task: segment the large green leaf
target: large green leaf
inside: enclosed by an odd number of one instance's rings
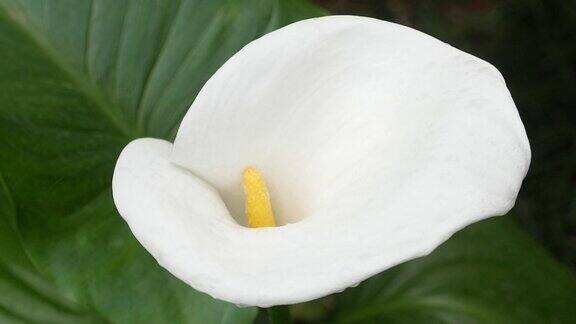
[[[47,323],[80,323],[103,322],[102,318],[87,307],[76,303],[65,296],[58,294],[57,288],[39,272],[28,257],[16,228],[16,209],[10,193],[3,179],[0,174],[0,236],[2,240],[0,246],[0,302],[0,323],[38,322]]]
[[[371,279],[337,297],[339,308],[334,322],[384,323],[573,323],[576,318],[576,279],[552,259],[505,216],[476,223],[460,232],[428,256],[402,264]]]
[[[102,322],[239,323],[252,321],[256,309],[241,309],[226,303],[217,301],[186,286],[159,267],[133,237],[116,212],[111,199],[110,184],[115,160],[123,146],[133,138],[147,136],[171,138],[187,108],[207,78],[231,55],[249,41],[288,22],[323,13],[301,0],[192,0],[188,1],[152,0],[121,1],[117,0],[0,0],[0,171],[2,175],[0,240],[0,321],[53,323],[89,321]]]

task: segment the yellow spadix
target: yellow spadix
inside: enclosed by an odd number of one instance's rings
[[[245,206],[248,222],[248,226],[252,228],[268,227],[272,227],[276,226],[275,220],[273,212],[267,187],[265,182],[260,172],[255,167],[247,167],[243,173],[243,183],[245,195]]]

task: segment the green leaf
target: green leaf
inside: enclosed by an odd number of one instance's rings
[[[334,321],[344,323],[543,323],[572,323],[576,317],[576,278],[553,260],[506,217],[498,217],[475,224],[457,233],[429,256],[405,263],[368,280],[356,288],[351,289],[337,297],[338,312]]]
[[[16,228],[16,209],[10,193],[1,175],[0,176],[0,236],[2,240],[0,247],[0,292],[0,323],[40,322],[45,323],[96,323],[104,321],[101,317],[82,305],[75,303],[65,296],[58,294],[57,288],[51,283],[45,279],[28,257]]]
[[[1,181],[0,258],[0,322],[61,323],[65,322],[172,323],[243,323],[252,321],[256,313],[254,308],[243,309],[215,300],[190,288],[163,270],[139,244],[116,212],[111,197],[110,181],[115,161],[121,149],[132,139],[145,136],[169,139],[173,137],[179,122],[202,85],[225,60],[252,39],[292,21],[322,14],[318,9],[300,0],[192,0],[188,1],[152,0],[121,1],[117,0],[0,0],[0,162]]]

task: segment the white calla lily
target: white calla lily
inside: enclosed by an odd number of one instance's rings
[[[513,205],[530,161],[530,150],[525,130],[502,76],[492,65],[416,30],[379,20],[349,16],[331,16],[298,22],[257,39],[229,59],[204,86],[183,120],[174,143],[149,138],[134,140],[121,153],[113,176],[113,193],[116,206],[136,237],[163,267],[191,286],[214,297],[238,304],[264,306],[302,302],[337,292],[404,261],[427,254],[461,228],[486,217],[505,214]],[[268,187],[277,227],[246,228],[243,172],[248,166],[259,170]]]

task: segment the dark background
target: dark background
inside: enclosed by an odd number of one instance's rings
[[[374,17],[413,27],[494,64],[504,76],[526,127],[532,150],[532,163],[515,208],[512,212],[520,225],[552,253],[558,260],[572,268],[576,268],[576,0],[524,0],[506,1],[484,0],[316,0],[315,2],[335,14],[350,14]]]

